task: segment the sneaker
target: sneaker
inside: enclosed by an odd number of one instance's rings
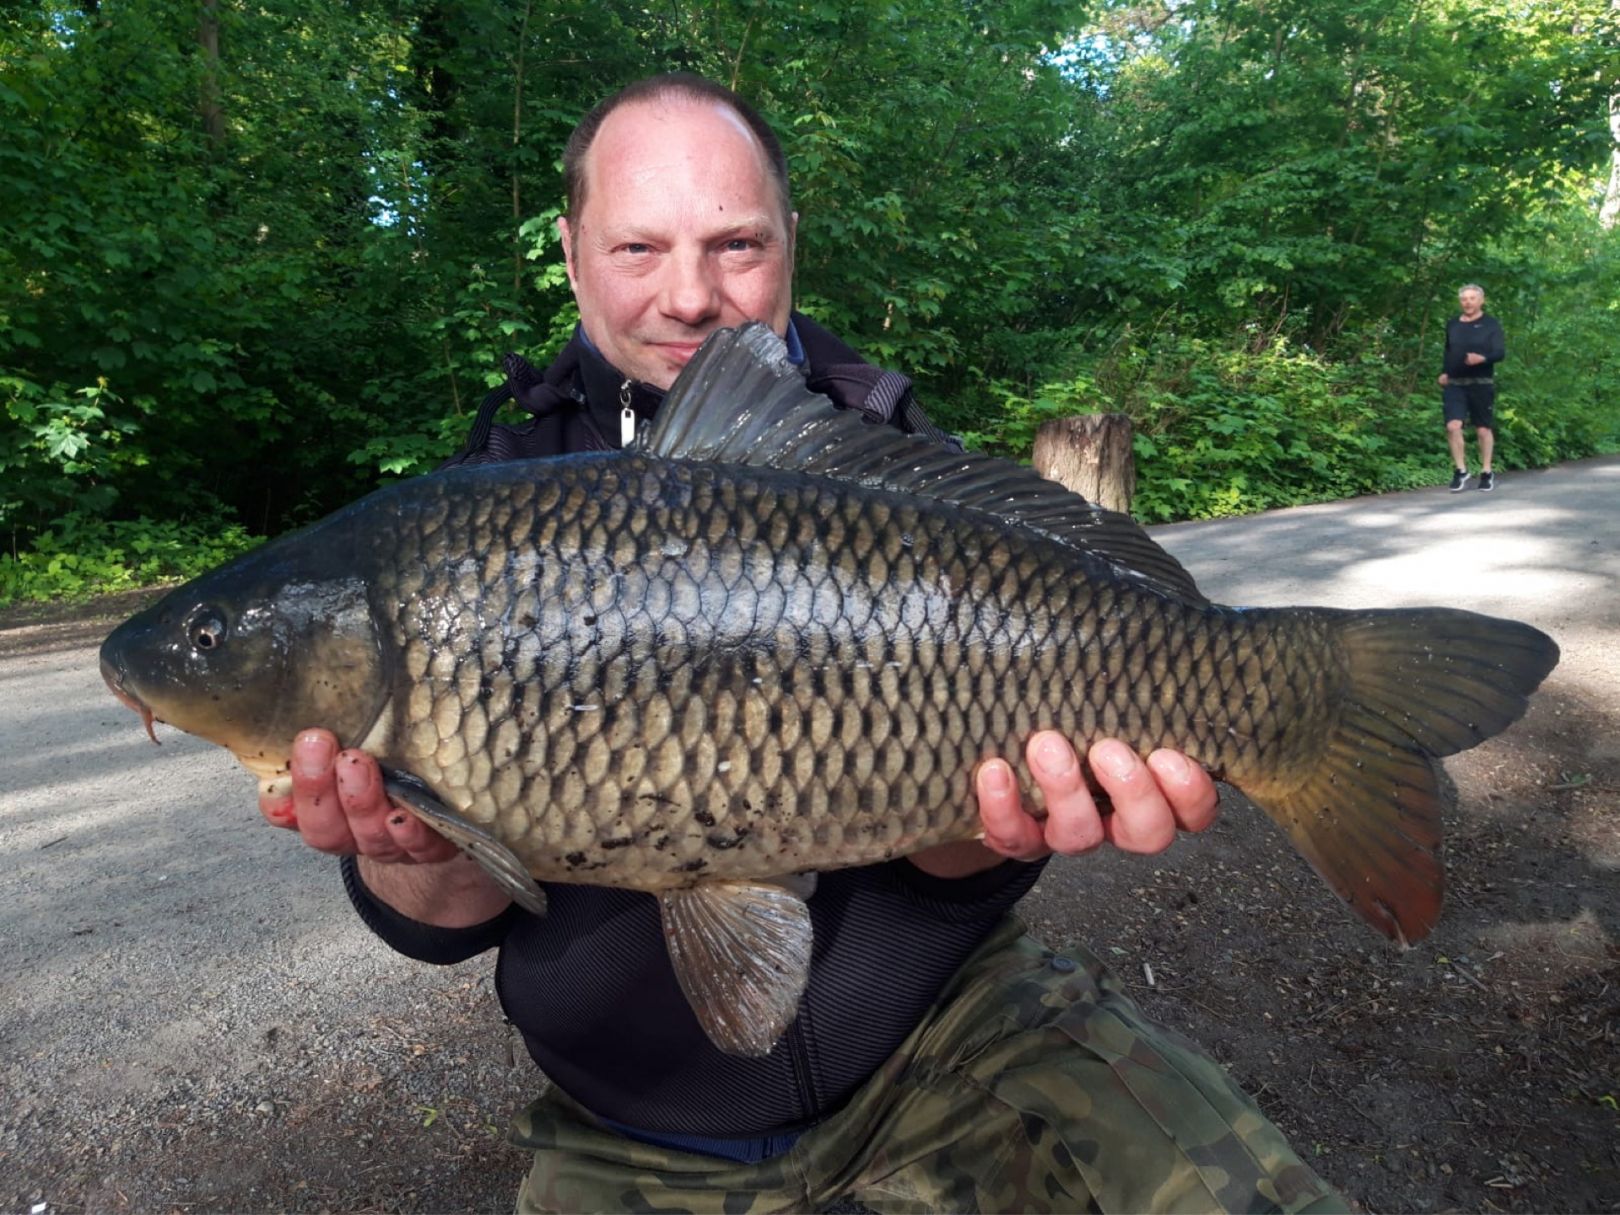
[[[1480,473],[1478,489],[1482,491],[1492,491],[1494,488],[1494,472],[1486,470]]]
[[[1456,469],[1453,474],[1450,485],[1451,492],[1458,492],[1465,489],[1470,479],[1470,474],[1464,469]]]

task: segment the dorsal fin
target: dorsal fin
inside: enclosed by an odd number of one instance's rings
[[[751,323],[740,328],[715,331],[682,372],[638,445],[647,454],[668,458],[796,470],[877,488],[932,498],[993,515],[1109,561],[1123,572],[1192,603],[1206,602],[1186,570],[1127,515],[1106,510],[1012,462],[980,454],[956,452],[888,426],[874,425],[854,410],[840,410],[825,397],[810,391],[798,369],[788,361],[785,344],[766,325]]]

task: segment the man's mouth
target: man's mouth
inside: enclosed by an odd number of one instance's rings
[[[673,359],[683,364],[689,361],[703,344],[703,339],[696,340],[666,341],[652,343],[656,349],[666,357]]]

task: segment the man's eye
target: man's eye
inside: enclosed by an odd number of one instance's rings
[[[620,252],[632,255],[643,255],[651,252],[651,246],[645,243],[637,242],[628,242],[620,247]]]
[[[748,252],[759,248],[759,242],[749,238],[731,238],[724,243],[723,249],[728,252]]]

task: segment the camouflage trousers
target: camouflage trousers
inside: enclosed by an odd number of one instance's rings
[[[1036,1212],[1347,1211],[1348,1205],[1296,1157],[1282,1137],[1218,1065],[1183,1037],[1149,1022],[1097,959],[1079,948],[1059,954],[1040,945],[1010,916],[953,978],[926,1019],[844,1108],[805,1133],[787,1152],[753,1165],[635,1142],[598,1125],[591,1115],[554,1087],[514,1121],[511,1141],[535,1154],[518,1201],[518,1211],[770,1212],[815,1211],[847,1197],[877,1212]]]

